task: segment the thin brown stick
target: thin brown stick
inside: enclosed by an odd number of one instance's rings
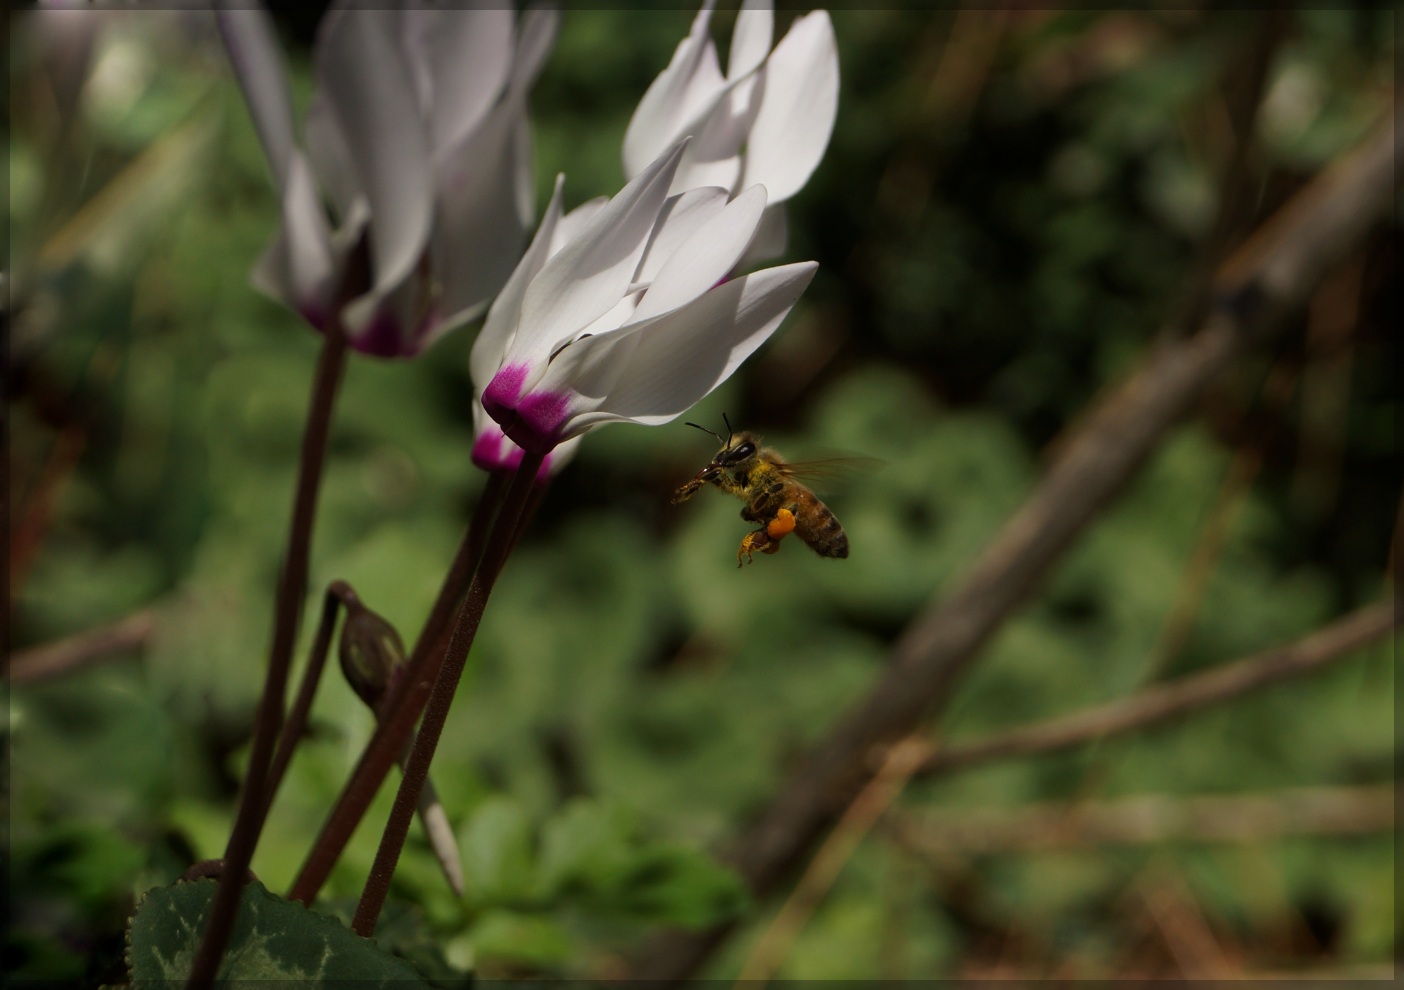
[[[927,746],[919,740],[909,737],[889,749],[877,774],[857,796],[813,858],[786,902],[753,948],[737,979],[737,990],[750,983],[764,983],[773,978],[803,927],[836,881],[844,865],[849,861],[863,839],[897,799],[921,763]]]
[[[1264,453],[1258,444],[1246,441],[1240,443],[1207,513],[1156,641],[1140,674],[1138,686],[1157,680],[1169,669],[1190,635],[1210,585],[1216,562],[1227,544],[1231,525],[1261,469]],[[1266,378],[1261,395],[1262,403],[1272,409],[1285,409],[1299,377],[1286,361],[1278,361]]]
[[[90,665],[120,656],[127,651],[144,646],[150,638],[154,628],[154,615],[150,609],[143,609],[111,624],[84,631],[57,641],[16,652],[9,658],[6,672],[10,683],[16,685],[29,684],[63,675]]]
[[[1226,98],[1227,114],[1233,135],[1230,155],[1219,181],[1216,215],[1191,277],[1185,312],[1175,324],[1187,332],[1199,325],[1211,304],[1216,272],[1233,246],[1235,238],[1254,218],[1251,212],[1254,198],[1249,192],[1254,134],[1271,66],[1294,16],[1289,10],[1268,8],[1255,14],[1258,22],[1248,36],[1248,48],[1231,73]]]
[[[923,778],[948,773],[1001,759],[1053,752],[1117,734],[1144,730],[1175,718],[1230,701],[1267,686],[1320,669],[1383,637],[1400,623],[1400,602],[1386,601],[1367,606],[1287,646],[1271,649],[1223,666],[1149,688],[1137,694],[1066,716],[1044,721],[976,742],[932,751],[917,773]]]
[[[1189,981],[1212,980],[1221,982],[1241,977],[1241,968],[1225,949],[1202,905],[1196,898],[1176,866],[1166,863],[1155,863],[1139,877],[1133,892],[1140,908],[1158,931],[1175,969],[1173,975]]]
[[[1295,836],[1350,836],[1387,832],[1394,827],[1395,788],[1387,784],[1356,787],[1306,787],[1259,794],[1196,796],[1149,795],[1086,803],[1070,808],[1063,802],[1038,803],[1014,808],[942,808],[938,811],[902,813],[892,821],[891,830],[904,849],[943,859],[953,854],[1029,853],[1119,845],[1144,845],[1176,841],[1204,843],[1254,843]]]
[[[872,776],[871,751],[913,731],[945,701],[984,645],[1159,446],[1172,427],[1193,410],[1203,389],[1253,343],[1303,304],[1320,278],[1390,210],[1404,117],[1403,103],[1399,115],[1359,148],[1330,167],[1258,230],[1218,273],[1205,325],[1192,336],[1169,335],[1137,372],[1099,404],[1049,468],[1045,477],[946,599],[936,601],[914,619],[896,645],[888,673],[799,765],[737,845],[731,859],[756,892],[766,894],[808,851]],[[633,977],[672,983],[687,978],[732,930],[728,924],[703,933],[667,936],[634,970]]]

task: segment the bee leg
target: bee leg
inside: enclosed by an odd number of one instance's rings
[[[673,504],[680,503],[689,499],[703,486],[704,482],[696,479],[694,479],[676,490],[672,500]]]
[[[747,534],[742,540],[737,553],[738,567],[745,563],[752,563],[752,554],[756,551],[768,553],[774,553],[778,548],[778,542],[770,539],[765,530],[761,529]]]

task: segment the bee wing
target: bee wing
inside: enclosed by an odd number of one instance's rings
[[[808,481],[830,481],[846,479],[861,475],[874,473],[883,467],[884,462],[876,458],[856,456],[835,456],[803,461],[778,463],[776,466],[780,473],[795,480]]]

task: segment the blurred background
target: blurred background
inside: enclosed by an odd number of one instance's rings
[[[755,899],[718,858],[807,752],[887,671],[894,641],[921,608],[950,589],[1037,482],[1054,440],[1136,365],[1182,309],[1213,234],[1251,53],[1271,54],[1240,200],[1226,212],[1230,246],[1392,113],[1399,37],[1395,8],[1370,5],[1269,16],[1253,10],[1090,12],[833,11],[843,77],[837,127],[822,166],[791,206],[789,260],[818,259],[818,277],[775,340],[687,418],[720,429],[723,413],[795,459],[842,452],[884,464],[823,490],[853,545],[848,561],[820,560],[798,544],[737,570],[738,503],[716,492],[669,504],[717,445],[695,429],[614,426],[590,436],[551,490],[495,592],[432,774],[458,832],[470,890],[453,898],[415,828],[391,894],[384,937],[438,974],[619,976],[659,928],[740,922],[704,972],[734,977],[794,883]],[[208,12],[120,11],[55,22],[21,11],[10,16],[8,362],[9,923],[4,966],[17,976],[120,981],[123,926],[137,895],[225,848],[262,675],[296,454],[318,340],[296,317],[248,288],[247,271],[276,227],[273,185]],[[776,963],[781,978],[1078,978],[1389,974],[1396,945],[1393,837],[1395,644],[1386,638],[1317,673],[1152,731],[910,784],[853,851]],[[1295,639],[1381,596],[1400,499],[1398,340],[1390,318],[1399,212],[1335,268],[1281,332],[1234,366],[982,653],[943,712],[938,738],[951,745],[1106,701]],[[471,465],[470,327],[410,363],[351,358],[338,410],[312,560],[313,591],[340,577],[411,640],[427,610],[484,479]],[[632,109],[686,32],[694,11],[565,10],[558,44],[532,97],[540,199],[564,170],[567,206],[620,188],[619,146]],[[370,715],[331,670],[252,867],[270,889],[285,890],[372,728]],[[387,788],[331,878],[323,909],[354,905],[390,803]],[[316,13],[277,14],[304,102]],[[1045,842],[1048,818],[1076,809],[1104,824]],[[1229,839],[1186,808],[1240,823]],[[1133,810],[1165,828],[1144,835],[1125,823]],[[713,26],[724,55],[734,11]],[[1297,812],[1305,788],[1325,817]],[[1245,798],[1281,813],[1245,817]]]

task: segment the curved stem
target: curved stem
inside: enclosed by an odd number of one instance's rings
[[[268,808],[270,807],[280,786],[293,753],[305,730],[308,716],[325,664],[335,627],[338,607],[346,602],[348,597],[354,599],[354,593],[345,582],[338,580],[329,585],[324,595],[322,612],[316,636],[293,704],[284,723],[269,773],[266,787]]]
[[[306,587],[317,497],[325,463],[332,413],[345,362],[347,343],[338,322],[333,320],[324,334],[309,405],[291,521],[276,600],[273,634],[263,695],[259,705],[249,761],[236,820],[224,855],[225,867],[212,904],[203,939],[193,961],[188,983],[192,987],[208,985],[215,977],[231,933],[244,880],[266,816],[271,765],[276,743],[283,723],[287,684]]]
[[[482,495],[405,669],[404,675],[395,681],[370,741],[322,828],[287,896],[307,905],[318,893],[389,771],[404,752],[414,726],[428,698],[446,648],[445,636],[480,558],[487,530],[501,502],[505,487],[505,476],[492,472]]]
[[[382,907],[422,789],[469,653],[493,586],[519,535],[519,527],[531,498],[543,455],[526,453],[513,478],[457,618],[451,639],[427,706],[422,725],[405,768],[401,784],[352,925],[357,933],[369,938]]]

